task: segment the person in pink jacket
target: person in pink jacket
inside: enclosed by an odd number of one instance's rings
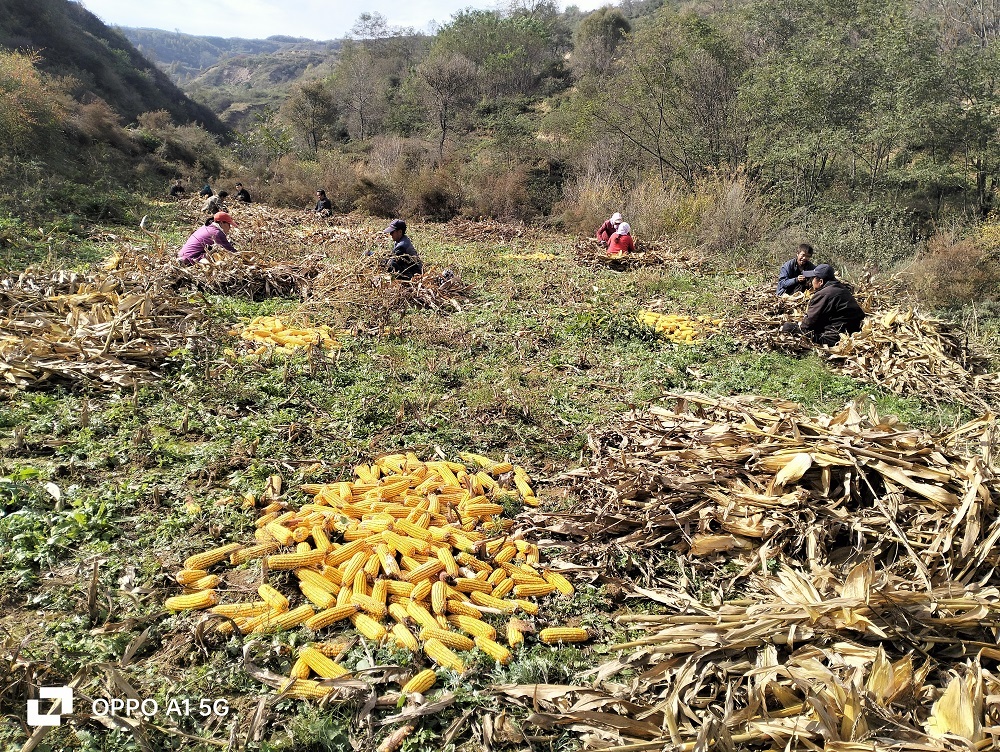
[[[633,239],[631,235],[631,229],[628,223],[622,222],[618,227],[616,232],[609,238],[608,245],[608,256],[619,257],[636,250]]]
[[[621,214],[616,212],[607,220],[603,223],[596,233],[596,237],[606,245],[611,237],[616,231],[618,227],[623,220]]]
[[[228,239],[228,235],[233,227],[238,227],[229,214],[225,212],[219,212],[214,215],[211,223],[198,228],[195,232],[191,234],[178,254],[178,261],[182,264],[192,264],[206,260],[206,252],[215,245],[229,252],[236,252],[236,250]]]

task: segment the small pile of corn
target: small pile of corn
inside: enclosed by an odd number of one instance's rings
[[[543,261],[554,260],[558,257],[554,254],[541,252],[536,252],[528,254],[505,254],[503,258],[514,260],[538,260]]]
[[[637,317],[640,323],[653,329],[663,337],[677,343],[692,343],[701,341],[703,337],[713,333],[717,333],[722,323],[722,319],[714,319],[706,315],[692,317],[676,314],[667,314],[646,310],[640,310]]]
[[[323,325],[317,327],[297,328],[286,327],[279,317],[256,317],[240,332],[235,331],[230,333],[238,334],[245,340],[262,343],[254,354],[264,354],[269,347],[273,347],[279,352],[289,353],[298,348],[307,348],[313,346],[318,346],[328,350],[338,349],[342,346],[336,339],[333,331],[329,326]]]
[[[538,503],[525,470],[472,453],[460,456],[480,469],[471,471],[464,463],[419,460],[413,453],[389,455],[355,468],[355,481],[304,485],[300,488],[314,500],[291,512],[284,502],[272,501],[256,523],[255,543],[247,546],[234,543],[189,557],[175,579],[190,592],[166,600],[168,610],[205,609],[229,619],[218,628],[224,633],[258,634],[302,625],[316,632],[350,621],[358,632],[370,640],[392,639],[399,647],[424,654],[438,666],[462,672],[466,664],[456,652],[477,649],[504,664],[533,628],[514,613],[538,614],[538,604],[526,599],[556,593],[573,595],[574,587],[562,574],[540,567],[537,545],[508,536],[514,520],[502,517],[505,501],[518,499],[532,507]],[[293,608],[285,595],[265,582],[258,587],[259,601],[220,604],[216,589],[222,578],[207,569],[227,559],[232,566],[262,558],[265,571],[293,571],[304,603]],[[290,678],[289,695],[320,698],[328,691],[309,679],[312,671],[322,678],[336,678],[349,670],[305,649]],[[537,634],[543,643],[580,642],[590,639],[586,629],[554,626]],[[482,619],[484,614],[508,615],[503,644],[497,641],[497,630]],[[417,674],[409,691],[425,691],[434,672]]]

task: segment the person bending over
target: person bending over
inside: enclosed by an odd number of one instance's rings
[[[802,275],[809,280],[813,291],[805,317],[799,322],[787,322],[782,325],[781,331],[789,333],[800,333],[810,337],[817,344],[832,346],[838,344],[841,334],[848,334],[860,331],[866,314],[856,300],[850,288],[844,283],[836,279],[834,270],[829,264],[819,264],[814,269],[804,271]]]
[[[200,227],[192,233],[178,253],[178,260],[181,264],[188,265],[200,262],[207,262],[206,253],[216,246],[220,247],[229,252],[237,252],[228,238],[231,229],[237,226],[230,215],[225,212],[219,212],[214,215],[211,223]]]

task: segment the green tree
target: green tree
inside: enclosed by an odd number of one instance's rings
[[[308,146],[314,153],[318,152],[320,146],[329,136],[336,123],[339,113],[333,93],[325,82],[317,80],[303,83],[294,87],[289,97],[281,108],[282,115],[304,138]]]
[[[579,25],[574,34],[574,42],[571,62],[573,70],[577,77],[592,76],[602,76],[608,73],[617,49],[631,29],[631,25],[618,8],[604,7],[588,15]]]

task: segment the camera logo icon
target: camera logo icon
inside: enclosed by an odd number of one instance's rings
[[[27,725],[36,727],[45,726],[60,726],[62,714],[73,714],[73,689],[69,686],[60,686],[58,687],[39,687],[39,699],[28,699],[27,704]],[[40,699],[59,700],[60,704],[55,708],[58,712],[49,714],[40,714]]]

